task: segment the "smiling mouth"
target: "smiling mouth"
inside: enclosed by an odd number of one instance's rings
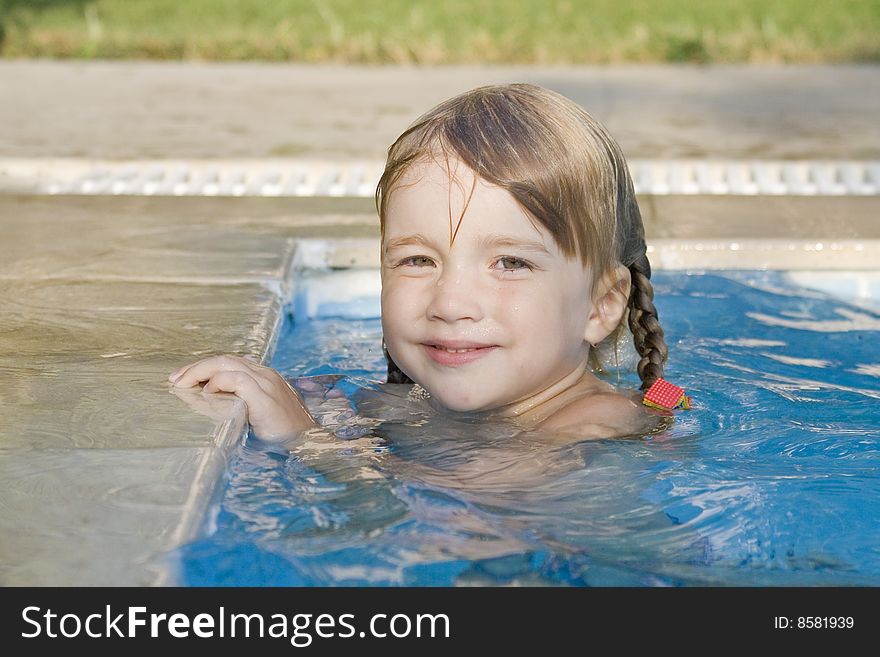
[[[437,345],[428,345],[435,349],[449,353],[463,353],[476,351],[479,349],[484,349],[489,347],[487,347],[456,349],[448,348]]]
[[[474,347],[455,348],[432,344],[423,344],[423,347],[431,359],[439,365],[455,367],[468,364],[480,359],[494,350],[498,345],[490,345]]]

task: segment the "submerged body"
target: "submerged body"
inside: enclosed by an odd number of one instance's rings
[[[601,439],[643,438],[668,428],[671,417],[661,417],[649,409],[633,414],[640,419],[625,427],[617,417],[567,430],[554,429],[542,416],[559,417],[557,406],[564,405],[570,396],[583,400],[610,394],[620,398],[601,406],[606,409],[617,403],[635,406],[635,402],[621,396],[601,380],[599,392],[583,380],[537,406],[517,409],[521,414],[489,412],[454,412],[444,408],[418,385],[381,383],[360,386],[338,374],[290,379],[321,426],[305,431],[285,444],[299,460],[324,473],[334,473],[339,466],[335,460],[343,454],[348,464],[345,477],[373,479],[377,473],[446,488],[486,502],[485,494],[538,489],[560,475],[586,466],[585,453],[577,445]],[[592,391],[591,397],[575,397],[584,387]]]

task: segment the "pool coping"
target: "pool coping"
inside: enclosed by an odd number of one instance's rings
[[[724,270],[735,269],[869,271],[880,269],[880,239],[842,239],[838,240],[754,238],[730,239],[696,238],[658,238],[649,241],[646,248],[653,270]],[[293,274],[304,269],[337,268],[379,268],[379,240],[371,238],[299,238],[293,253],[293,260],[290,269]]]
[[[239,197],[244,196],[293,197],[314,196],[347,197],[372,197],[384,167],[382,160],[334,160],[287,158],[221,159],[160,159],[120,160],[93,158],[8,158],[0,158],[0,191],[53,195],[102,195]],[[880,195],[880,160],[769,160],[765,159],[681,158],[655,159],[631,158],[628,162],[636,193],[646,195],[666,195],[875,196]]]

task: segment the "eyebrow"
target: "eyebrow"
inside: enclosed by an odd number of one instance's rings
[[[497,235],[484,235],[478,241],[478,245],[483,248],[511,247],[543,254],[550,255],[549,251],[542,242]],[[405,246],[415,245],[435,248],[434,243],[421,233],[409,235],[389,240],[384,249],[386,253]]]
[[[423,235],[419,233],[409,235],[389,240],[384,248],[384,252],[388,252],[405,246],[416,245],[431,247],[432,245],[431,241]]]
[[[542,242],[524,239],[515,238],[504,236],[485,236],[478,241],[481,247],[511,247],[550,255],[550,252]]]

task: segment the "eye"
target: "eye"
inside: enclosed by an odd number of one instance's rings
[[[509,271],[530,270],[533,269],[532,265],[526,261],[517,257],[507,256],[501,256],[495,263],[502,263],[501,272]]]
[[[396,266],[414,266],[416,267],[429,266],[433,264],[433,262],[429,257],[425,256],[411,256],[401,260]]]

